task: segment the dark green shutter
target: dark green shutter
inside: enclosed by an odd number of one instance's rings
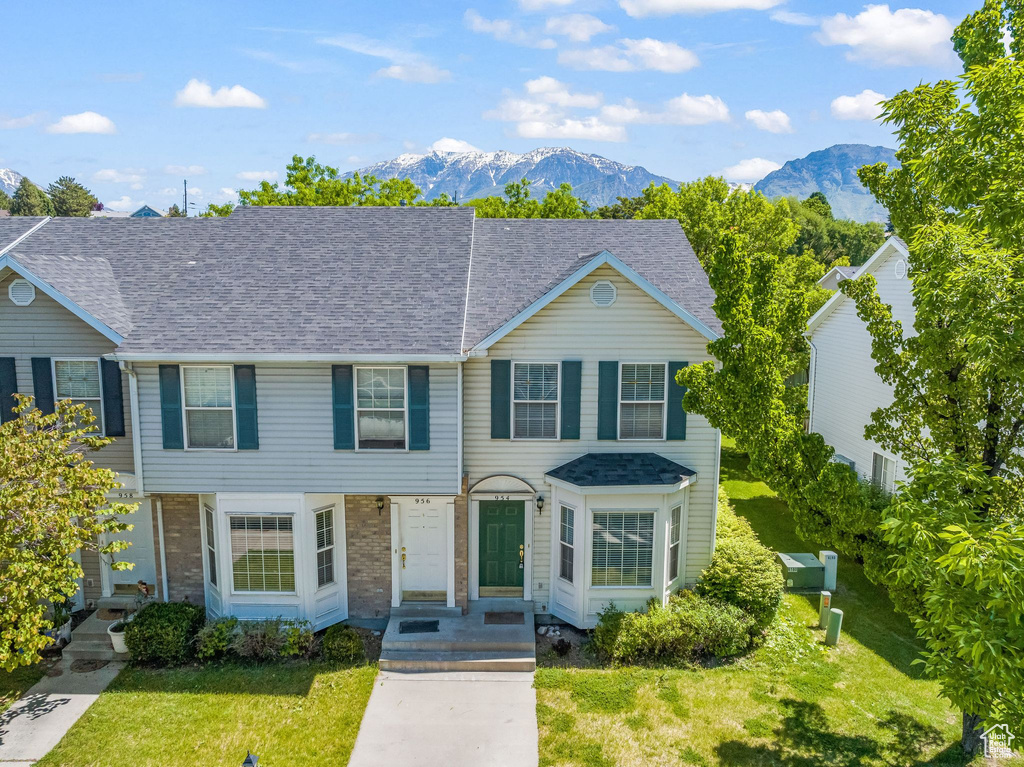
[[[16,402],[14,396],[17,392],[16,367],[16,360],[12,357],[7,358],[0,358],[0,424],[16,419],[17,415],[14,409]]]
[[[259,449],[256,382],[255,365],[234,365],[237,440],[237,450],[255,450]]]
[[[511,361],[493,359],[491,363],[491,439],[511,439]]]
[[[334,436],[334,449],[339,450],[353,450],[355,446],[355,435],[353,393],[353,367],[349,365],[333,365],[332,370]]]
[[[598,399],[598,440],[616,440],[618,436],[618,409],[619,363],[615,361],[600,361],[599,366]]]
[[[120,366],[117,362],[106,359],[100,359],[100,368],[103,399],[103,415],[105,435],[109,437],[125,437],[125,422],[123,400],[122,375]]]
[[[430,446],[429,393],[429,366],[408,366],[409,424],[409,450],[429,450]]]
[[[676,382],[676,372],[688,366],[688,362],[669,362],[669,377],[667,397],[667,404],[668,408],[666,436],[668,440],[686,440],[686,413],[681,403],[686,392],[686,387]]]
[[[580,439],[581,374],[582,361],[563,361],[561,367],[562,376],[561,389],[561,425],[560,438],[567,440]]]
[[[164,449],[184,449],[180,376],[180,370],[178,365],[159,365],[159,381],[161,408],[162,436]]]
[[[45,414],[52,414],[55,409],[52,364],[50,358],[31,358],[35,406]]]

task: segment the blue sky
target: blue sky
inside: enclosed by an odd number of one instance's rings
[[[948,38],[952,27],[981,0],[930,0],[909,5],[800,0],[512,0],[468,3],[386,2],[205,2],[139,3],[124,11],[113,5],[30,3],[4,4],[5,60],[18,69],[0,85],[0,167],[9,167],[44,185],[64,173],[79,178],[109,207],[129,210],[144,202],[161,207],[180,200],[182,179],[187,177],[198,206],[235,199],[234,190],[280,174],[293,154],[315,154],[320,161],[348,170],[408,152],[467,147],[521,152],[541,146],[572,146],[684,181],[711,173],[750,182],[785,161],[836,143],[894,144],[889,131],[873,120],[875,98],[959,72]]]

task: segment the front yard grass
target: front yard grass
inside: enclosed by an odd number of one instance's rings
[[[916,665],[917,643],[910,623],[895,611],[884,590],[868,582],[858,564],[840,559],[839,584],[832,604],[844,611],[843,637],[838,648],[826,650],[821,643],[823,632],[807,628],[817,624],[817,596],[786,595],[777,623],[765,644],[749,657],[731,665],[704,669],[539,669],[536,676],[541,765],[585,765],[593,767],[620,765],[710,765],[811,767],[815,765],[965,765],[959,747],[960,715],[938,696],[938,684],[921,678]],[[751,522],[765,544],[776,550],[817,552],[820,547],[798,539],[787,507],[747,471],[747,457],[728,444],[723,447],[722,483],[739,513]]]
[[[297,662],[259,666],[228,665],[162,670],[126,668],[50,753],[38,763],[39,767],[120,767],[129,763],[132,767],[241,764],[248,749],[260,757],[260,767],[345,765],[349,759],[377,670],[375,664],[341,668],[330,664]]]
[[[0,671],[0,715],[4,712],[45,674],[49,666],[48,662],[43,662],[30,666],[20,667],[10,672]]]

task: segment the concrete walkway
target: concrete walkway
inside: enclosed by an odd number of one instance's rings
[[[50,672],[31,688],[5,712],[0,715],[0,767],[23,767],[40,759],[50,751],[124,667],[124,662],[111,662],[97,670],[83,673],[71,671],[71,660],[64,658]]]
[[[383,671],[378,674],[348,767],[378,767],[386,763],[405,767],[536,767],[538,760],[538,738],[533,674],[528,672],[431,672],[409,673]]]

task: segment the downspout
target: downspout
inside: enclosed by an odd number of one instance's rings
[[[465,363],[459,362],[457,370],[457,447],[458,456],[457,461],[458,466],[457,479],[457,494],[461,494],[462,490],[464,463],[463,407],[463,368]]]
[[[169,601],[168,588],[168,580],[166,560],[166,552],[164,536],[164,530],[162,510],[162,498],[158,495],[155,499],[157,514],[157,518],[161,575],[161,595],[163,603]]]
[[[145,496],[142,466],[142,447],[137,376],[130,363],[119,361],[119,367],[129,376],[129,384],[130,416],[132,431],[132,438],[133,459],[136,481],[136,489],[140,496]]]

